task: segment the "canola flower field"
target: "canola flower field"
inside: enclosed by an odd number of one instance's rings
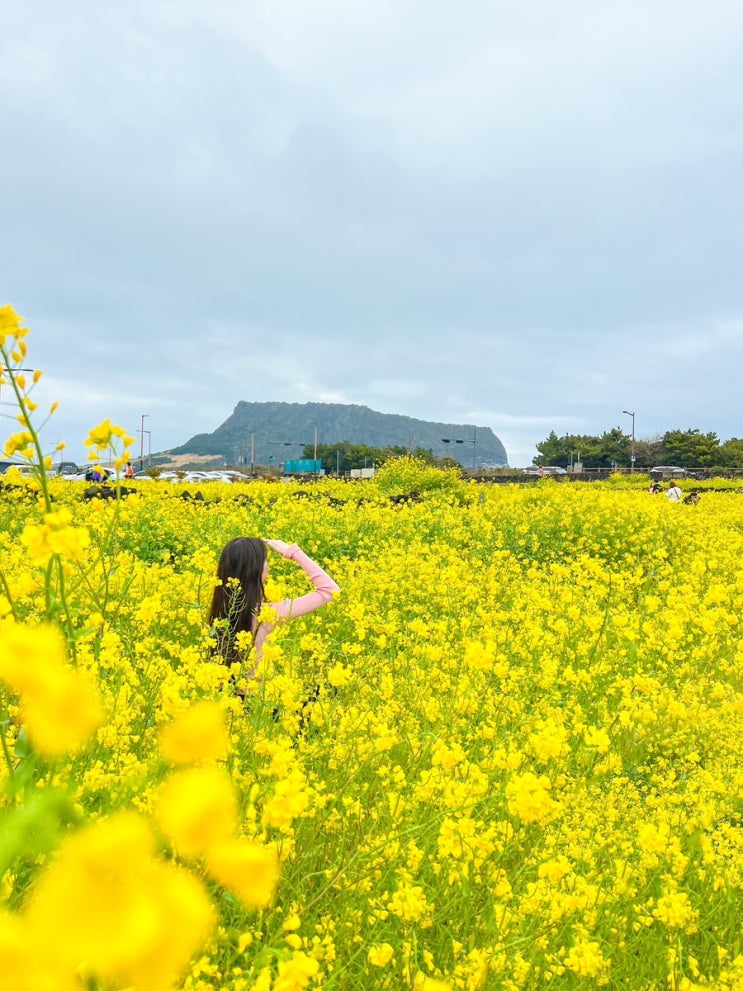
[[[597,483],[486,487],[402,458],[365,483],[207,485],[203,501],[183,500],[180,487],[143,482],[125,499],[83,501],[83,485],[48,478],[34,417],[33,384],[11,370],[25,362],[25,330],[9,308],[0,311],[0,354],[19,403],[20,430],[6,448],[40,466],[38,478],[0,491],[0,727],[3,779],[0,812],[0,990],[297,991],[304,988],[436,991],[538,988],[743,989],[743,697],[741,682],[743,499],[738,491],[704,491],[699,506],[676,505],[646,492],[646,477]],[[207,617],[220,548],[240,533],[295,541],[339,582],[343,594],[323,610],[278,628],[265,646],[260,679],[251,680],[213,655]],[[87,438],[92,457],[126,459],[126,434],[104,422]],[[281,560],[272,562],[269,599],[306,592],[303,573]],[[393,505],[389,496],[415,491],[420,498]]]

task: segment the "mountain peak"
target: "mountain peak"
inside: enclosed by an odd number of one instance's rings
[[[397,447],[429,449],[435,457],[451,456],[466,467],[507,466],[507,455],[503,444],[490,428],[475,425],[426,421],[398,414],[380,413],[360,404],[322,403],[252,402],[238,401],[231,416],[213,432],[195,435],[182,445],[171,450],[169,454],[219,457],[236,464],[252,451],[255,462],[266,464],[271,458],[277,463],[301,456],[303,448],[317,443],[325,445],[346,442],[380,448]]]

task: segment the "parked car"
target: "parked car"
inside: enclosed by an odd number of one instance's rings
[[[79,481],[96,482],[93,476],[94,472],[93,467],[81,468],[75,473],[62,473],[60,477],[69,481]],[[111,481],[115,480],[115,473],[111,470],[99,467],[98,472],[102,477],[98,481]]]
[[[685,477],[687,473],[685,468],[678,466],[658,466],[650,469],[650,474],[652,478],[661,479],[680,477]]]
[[[3,474],[17,474],[26,477],[33,477],[37,475],[37,469],[30,465],[24,464],[11,464],[4,469]]]
[[[565,468],[558,466],[530,466],[522,470],[523,474],[530,475],[546,476],[549,475],[563,475],[567,474],[567,470]]]

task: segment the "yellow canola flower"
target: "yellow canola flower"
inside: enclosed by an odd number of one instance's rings
[[[63,845],[58,855],[34,885],[25,913],[29,923],[44,940],[45,949],[51,957],[65,962],[68,968],[84,967],[84,971],[100,980],[123,986],[132,985],[139,991],[169,991],[184,968],[209,935],[215,923],[214,911],[202,885],[191,875],[156,858],[154,836],[146,821],[132,813],[122,813],[76,832]]]
[[[23,328],[21,324],[23,320],[15,311],[12,306],[7,305],[0,307],[0,346],[5,346],[9,339],[15,341],[19,341],[28,334],[28,328]]]
[[[681,930],[693,935],[697,930],[696,922],[698,913],[693,909],[689,897],[686,892],[672,891],[663,893],[652,913],[658,919],[670,930]]]
[[[550,782],[546,776],[538,776],[531,772],[526,772],[521,775],[514,775],[506,786],[506,793],[508,808],[512,815],[517,816],[524,824],[539,822],[548,818],[553,810],[554,804],[549,794]]]
[[[192,706],[160,731],[159,741],[161,754],[166,761],[173,765],[188,765],[204,763],[225,758],[229,751],[229,742],[225,728],[224,711],[217,702],[200,702]]]
[[[233,837],[238,829],[238,817],[237,804],[229,776],[222,770],[212,767],[200,767],[177,772],[165,781],[159,796],[156,813],[156,820],[161,830],[171,841],[179,854],[186,857],[197,857],[208,852],[213,847]]]
[[[607,962],[602,953],[600,945],[595,941],[578,939],[570,949],[565,958],[565,965],[580,978],[594,979],[599,986],[609,983],[605,974]]]
[[[46,626],[35,628],[12,625],[0,632],[0,679],[21,697],[21,716],[35,748],[47,758],[77,751],[103,722],[103,712],[95,691],[79,672],[68,664],[63,639],[56,629]]]
[[[430,977],[419,971],[415,977],[413,987],[415,991],[452,991],[453,986],[451,982]]]
[[[371,947],[368,952],[368,960],[373,966],[381,968],[385,967],[392,959],[394,955],[394,949],[389,943],[385,942],[379,945]]]
[[[3,451],[4,457],[10,457],[19,452],[23,452],[28,450],[33,442],[33,438],[30,432],[26,431],[22,431],[11,435],[7,439]]]
[[[265,803],[263,811],[263,821],[265,826],[271,826],[287,833],[291,831],[294,819],[301,815],[308,809],[310,802],[306,779],[302,772],[295,768],[289,771],[286,775],[276,783],[272,797]]]
[[[600,727],[588,726],[584,733],[584,740],[588,747],[595,748],[601,754],[606,753],[610,747],[610,738],[606,731]]]
[[[291,959],[279,963],[277,976],[272,991],[301,991],[308,986],[311,981],[319,972],[319,962],[303,952],[296,952]]]
[[[43,524],[38,525],[26,524],[20,538],[22,545],[26,547],[33,563],[39,566],[46,566],[53,555],[58,554],[65,560],[74,562],[83,560],[90,545],[90,535],[87,529],[71,526],[72,515],[66,508],[59,511],[45,514]]]
[[[111,421],[107,418],[96,427],[92,428],[84,442],[87,447],[106,448],[110,443],[113,435]]]
[[[39,934],[30,927],[24,918],[0,911],[0,959],[2,963],[0,970],[0,991],[79,991],[80,985],[74,972],[52,957]]]
[[[279,859],[276,849],[272,846],[253,842],[243,838],[238,838],[218,844],[209,851],[206,861],[207,870],[212,878],[234,893],[249,908],[262,909],[267,907],[273,899],[279,877]]]
[[[126,448],[134,442],[135,438],[129,436],[122,427],[115,425],[114,426],[108,418],[90,430],[88,436],[84,442],[85,446],[96,449],[100,451],[109,448],[115,439],[121,440]]]

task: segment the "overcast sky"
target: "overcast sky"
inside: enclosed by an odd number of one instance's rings
[[[721,440],[742,435],[743,284],[740,247],[743,234],[743,4],[738,0],[519,0],[121,0],[1,0],[0,13],[0,304],[11,303],[31,327],[29,363],[45,371],[40,399],[61,402],[44,438],[66,440],[73,458],[82,459],[86,430],[109,415],[139,437],[144,413],[155,452],[217,428],[240,400],[360,403],[382,412],[490,427],[504,443],[512,466],[528,464],[548,432],[599,434],[617,425],[647,437],[675,428],[716,430]],[[2,440],[12,430],[3,389]]]

